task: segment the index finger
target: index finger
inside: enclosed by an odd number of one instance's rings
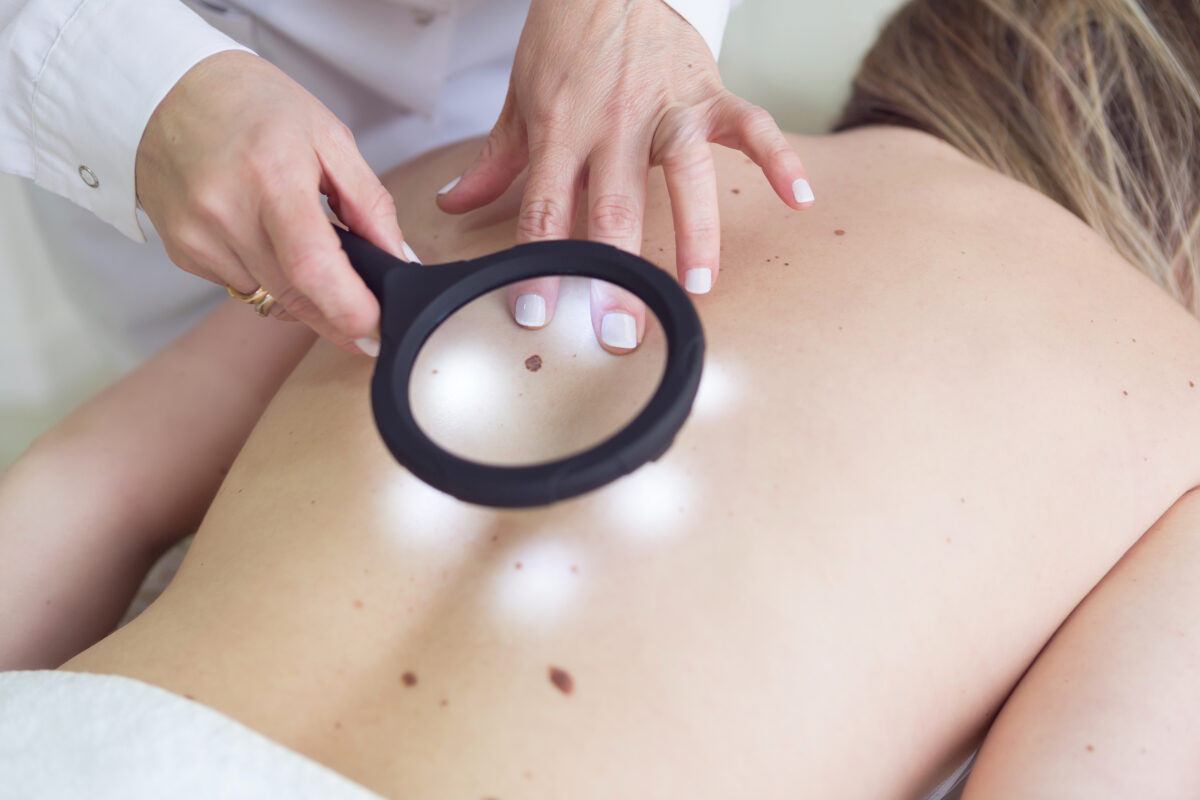
[[[339,343],[370,336],[379,324],[379,303],[353,268],[321,206],[314,181],[311,185],[283,185],[277,194],[267,200],[262,209],[262,222],[280,269],[292,286],[315,306],[338,337],[343,337]]]

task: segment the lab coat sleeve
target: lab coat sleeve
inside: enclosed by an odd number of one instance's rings
[[[136,151],[149,118],[161,100],[188,69],[215,52],[247,49],[213,28],[177,0],[0,0],[0,170],[26,177],[88,209],[132,239],[146,240],[137,220],[134,175]]]
[[[693,26],[701,35],[709,46],[715,60],[719,58],[724,32],[731,9],[741,4],[742,0],[662,0]]]

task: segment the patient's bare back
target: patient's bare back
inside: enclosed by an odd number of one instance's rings
[[[1194,321],[1076,220],[1045,198],[968,162],[940,143],[908,130],[867,130],[802,143],[820,202],[804,214],[785,209],[742,155],[715,149],[722,189],[723,269],[712,294],[696,298],[710,346],[695,412],[665,458],[602,490],[544,510],[501,513],[463,505],[429,489],[396,465],[374,434],[366,397],[371,363],[319,344],[282,389],[238,459],[172,587],[141,618],[65,665],[69,669],[122,673],[190,695],[388,796],[541,797],[908,797],[926,789],[977,741],[995,710],[1056,627],[1142,532],[1197,480],[1200,341]],[[467,257],[510,246],[514,220],[493,209],[457,219],[442,215],[431,201],[437,188],[470,161],[476,142],[421,158],[390,177],[405,231],[427,262]],[[666,191],[656,174],[651,181],[643,254],[666,268],[675,262]],[[512,354],[513,378],[530,379],[518,344]],[[501,308],[482,325],[510,324]]]

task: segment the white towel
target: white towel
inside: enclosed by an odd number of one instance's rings
[[[208,707],[155,686],[121,676],[53,671],[0,672],[0,800],[163,800],[310,800],[383,800],[380,796]],[[952,800],[959,797],[973,759],[973,755],[924,800]]]
[[[263,800],[382,800],[376,794],[325,767],[278,744],[217,711],[160,688],[120,676],[52,671],[0,672],[0,800],[164,800]]]

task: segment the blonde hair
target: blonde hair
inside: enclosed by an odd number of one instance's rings
[[[880,123],[913,126],[941,138],[969,156],[1040,191],[1072,211],[1193,312],[1200,312],[1200,152],[1196,137],[1200,131],[1200,1],[1191,0],[913,0],[895,14],[864,61],[837,129]]]

